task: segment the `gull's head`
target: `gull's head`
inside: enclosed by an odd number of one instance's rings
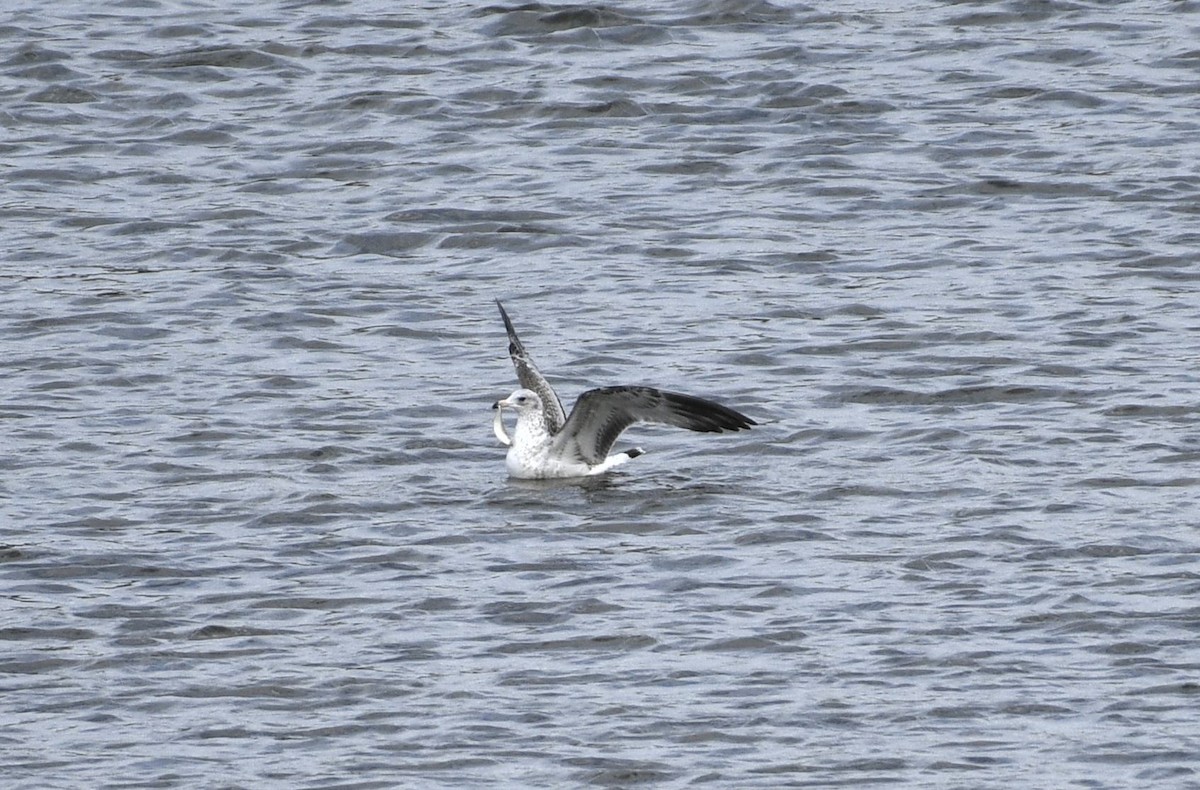
[[[496,402],[492,408],[497,409],[511,408],[516,410],[519,415],[530,411],[539,412],[543,406],[538,395],[529,389],[518,389],[507,398]]]

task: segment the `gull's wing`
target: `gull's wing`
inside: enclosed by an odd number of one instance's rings
[[[523,387],[536,393],[542,402],[545,419],[549,432],[554,435],[562,428],[566,421],[565,411],[555,391],[539,371],[521,342],[506,311],[500,301],[495,300],[505,325],[509,341],[508,350],[520,383]]]
[[[753,420],[734,410],[705,399],[646,387],[626,387],[595,388],[582,394],[563,427],[554,440],[553,453],[579,459],[590,464],[598,464],[604,461],[617,438],[626,428],[637,422],[663,423],[700,432],[719,432],[746,429],[756,424]]]

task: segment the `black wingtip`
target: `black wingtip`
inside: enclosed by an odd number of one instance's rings
[[[498,298],[495,301],[504,322],[507,334],[509,338],[509,351],[510,355],[518,354],[523,352],[523,346],[516,333],[516,331],[504,307]]]
[[[733,409],[706,399],[675,393],[664,393],[674,411],[689,422],[685,427],[693,431],[719,433],[727,431],[747,430],[759,423],[749,417]]]

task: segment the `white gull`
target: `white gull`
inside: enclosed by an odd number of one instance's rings
[[[569,417],[552,387],[538,370],[522,344],[502,304],[496,300],[509,337],[509,353],[522,387],[493,405],[495,412],[493,426],[496,437],[509,448],[505,466],[512,477],[526,479],[568,478],[600,474],[643,453],[643,449],[635,448],[609,455],[612,445],[625,429],[637,422],[663,423],[700,432],[738,431],[756,425],[755,421],[732,409],[702,398],[640,386],[615,386],[586,391],[578,399]],[[511,438],[505,429],[502,413],[506,407],[517,411],[516,427]]]

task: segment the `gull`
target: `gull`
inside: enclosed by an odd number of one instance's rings
[[[610,450],[622,431],[637,422],[662,423],[695,431],[716,433],[748,429],[757,423],[745,415],[710,400],[643,386],[615,386],[589,390],[581,394],[568,417],[554,389],[539,371],[522,344],[503,305],[496,300],[509,337],[509,354],[522,386],[505,399],[495,402],[493,428],[497,440],[508,447],[506,469],[513,478],[536,479],[584,477],[601,474],[644,453],[639,447],[609,455]],[[517,422],[512,437],[507,434],[502,413],[507,407],[517,411]]]

